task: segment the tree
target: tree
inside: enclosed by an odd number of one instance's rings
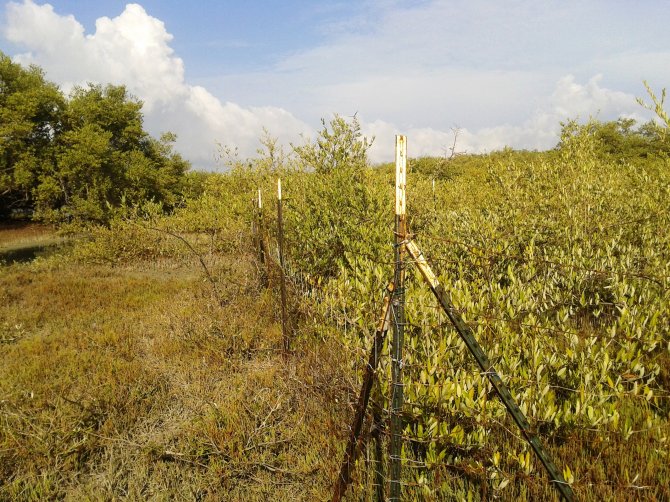
[[[177,138],[176,134],[168,132],[161,135],[158,140],[148,136],[144,140],[140,149],[134,151],[133,155],[129,156],[125,177],[124,195],[129,202],[135,203],[145,200],[153,200],[161,202],[166,208],[172,208],[179,203],[186,186],[185,176],[190,168],[190,163],[174,150],[174,144]]]
[[[323,128],[319,133],[315,142],[309,142],[301,146],[293,146],[293,150],[304,167],[312,168],[319,174],[329,173],[346,168],[357,170],[364,168],[367,164],[367,153],[375,138],[369,140],[362,135],[360,124],[355,114],[352,121],[348,122],[337,114],[330,122],[330,130],[324,119],[321,120]]]
[[[104,221],[106,217],[106,202],[118,203],[114,196],[117,179],[113,172],[114,154],[110,144],[112,135],[95,124],[85,124],[80,127],[64,132],[59,136],[55,150],[54,161],[47,171],[40,176],[39,183],[34,191],[36,216],[41,219],[56,221],[63,219],[71,219]]]
[[[287,212],[286,226],[295,232],[286,239],[295,239],[295,247],[301,250],[294,257],[299,265],[313,278],[335,277],[343,268],[352,270],[354,257],[363,245],[368,246],[370,241],[378,241],[380,233],[385,236],[385,226],[372,215],[384,214],[377,209],[386,202],[384,187],[374,186],[368,181],[372,171],[367,168],[367,153],[373,141],[363,137],[356,115],[350,123],[336,114],[328,126],[322,119],[323,128],[315,141],[293,148],[300,167],[315,171],[304,173],[300,188],[291,200],[294,211]]]
[[[51,162],[53,138],[61,131],[61,115],[66,103],[64,97],[56,85],[47,82],[41,69],[35,66],[25,69],[0,52],[0,216],[9,214],[13,211],[28,211],[32,206],[32,193],[38,184],[45,167]]]
[[[641,98],[637,98],[638,104],[649,110],[653,111],[663,124],[663,134],[665,134],[670,127],[670,117],[664,108],[666,95],[666,88],[662,89],[660,98],[657,97],[651,88],[647,81],[642,81],[652,102],[650,105]]]
[[[90,84],[87,88],[78,87],[73,90],[62,119],[62,131],[55,139],[54,160],[47,172],[43,173],[35,190],[36,217],[54,221],[66,219],[105,221],[109,218],[111,209],[124,203],[136,204],[150,199],[171,208],[177,204],[185,173],[190,165],[173,151],[174,134],[166,133],[157,141],[142,129],[142,103],[127,92],[124,86],[103,86]]]
[[[76,87],[67,99],[55,85],[46,81],[42,70],[34,66],[25,69],[0,52],[0,216],[7,216],[15,211],[32,212],[34,218],[51,221],[75,219],[106,222],[116,206],[152,200],[170,208],[179,203],[185,184],[185,176],[190,164],[172,150],[176,135],[167,132],[158,140],[151,137],[143,128],[142,102],[131,95],[124,86],[90,84],[85,87]]]
[[[574,119],[562,124],[561,139],[557,147],[558,151],[569,152],[582,155],[588,151],[592,156],[607,157],[620,162],[637,162],[651,156],[664,157],[670,154],[670,145],[664,138],[663,132],[653,121],[638,126],[634,119],[626,118],[620,118],[615,121],[603,122],[591,120],[586,124],[580,125]]]

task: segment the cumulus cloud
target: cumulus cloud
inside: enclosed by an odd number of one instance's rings
[[[15,57],[18,62],[38,64],[46,70],[49,78],[56,81],[67,91],[75,85],[83,85],[88,82],[124,84],[143,101],[147,128],[155,134],[168,130],[178,134],[177,148],[197,166],[211,168],[215,166],[217,144],[238,147],[242,155],[252,155],[264,127],[286,142],[310,131],[309,127],[285,110],[274,107],[245,108],[229,102],[222,102],[203,87],[190,85],[185,81],[183,61],[175,55],[170,45],[173,36],[168,33],[163,22],[151,16],[139,4],[128,4],[120,15],[114,18],[102,17],[96,21],[94,34],[86,34],[83,26],[72,16],[58,15],[50,4],[39,5],[30,0],[20,3],[8,3],[4,35],[8,40],[30,50]]]
[[[147,128],[154,134],[170,129],[178,134],[178,149],[197,166],[213,167],[217,143],[238,148],[242,156],[253,156],[264,126],[283,143],[299,142],[300,133],[309,136],[321,117],[358,113],[365,135],[377,137],[370,156],[375,161],[391,160],[395,133],[408,134],[411,155],[440,155],[453,143],[452,127],[459,127],[458,150],[483,153],[507,146],[534,149],[550,148],[556,143],[561,121],[571,118],[611,120],[621,116],[645,117],[630,91],[632,80],[640,91],[642,78],[660,82],[670,66],[670,52],[647,51],[657,29],[636,30],[622,11],[607,18],[611,30],[627,31],[627,38],[602,36],[590,25],[611,10],[608,2],[558,4],[539,8],[534,1],[520,0],[502,8],[484,0],[409,2],[367,0],[358,4],[356,17],[326,28],[322,44],[283,56],[272,65],[253,73],[223,74],[197,86],[185,81],[184,63],[171,48],[172,37],[162,21],[151,16],[138,4],[129,4],[119,16],[98,18],[91,34],[72,16],[57,14],[50,5],[27,0],[8,3],[4,37],[28,51],[15,57],[19,62],[40,64],[64,89],[89,82],[126,84],[144,103]],[[665,29],[660,11],[649,20]],[[626,67],[640,73],[625,79]],[[650,76],[656,62],[664,69]],[[630,92],[612,89],[612,74],[617,86]],[[609,71],[607,80],[594,73]]]
[[[542,150],[552,148],[557,142],[560,129],[560,123],[570,119],[588,120],[592,118],[603,121],[614,120],[622,116],[642,120],[648,119],[649,115],[637,105],[633,95],[601,86],[602,76],[596,75],[583,84],[579,83],[573,75],[566,75],[558,80],[551,95],[541,102],[529,117],[519,125],[507,123],[492,127],[486,127],[473,130],[454,126],[458,131],[457,150],[472,153],[483,153],[501,149],[507,146],[518,148]],[[410,156],[442,155],[452,146],[454,139],[454,131],[431,128],[411,127],[401,131],[395,124],[378,120],[365,125],[365,134],[377,137],[371,153],[373,158],[380,160],[389,160],[389,152],[393,152],[393,139],[395,134],[406,134],[411,140]]]
[[[459,146],[470,152],[489,151],[507,146],[540,149],[554,146],[562,120],[579,117],[586,120],[592,115],[606,121],[622,115],[642,114],[630,90],[643,92],[642,78],[662,83],[670,65],[670,52],[650,49],[659,46],[659,36],[667,38],[663,13],[670,13],[669,7],[656,4],[644,15],[650,22],[641,30],[631,20],[629,9],[615,8],[603,0],[587,3],[573,1],[539,7],[536,2],[521,0],[500,6],[485,0],[408,2],[369,0],[360,3],[359,14],[354,23],[339,23],[323,44],[286,56],[265,73],[222,75],[218,81],[234,91],[236,99],[245,101],[251,97],[283,100],[282,104],[312,124],[332,111],[347,115],[359,112],[366,134],[377,136],[371,154],[374,160],[391,160],[394,133],[406,133],[413,153],[438,155],[453,141],[451,127],[460,127]],[[274,78],[272,87],[257,85]],[[607,78],[592,75],[607,72]]]

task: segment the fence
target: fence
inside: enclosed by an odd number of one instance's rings
[[[563,473],[572,478],[570,470],[559,470],[542,444],[538,428],[548,423],[547,417],[533,418],[534,428],[527,419],[528,407],[523,412],[508,386],[516,389],[515,396],[527,390],[539,400],[548,392],[560,391],[586,394],[580,399],[585,407],[590,398],[583,388],[552,385],[548,389],[533,389],[537,381],[526,376],[509,376],[505,384],[477,340],[490,321],[506,323],[511,319],[487,317],[479,318],[479,327],[472,329],[470,313],[454,306],[445,287],[441,284],[413,237],[407,230],[405,206],[406,152],[401,137],[397,152],[395,236],[393,279],[387,288],[373,341],[362,365],[362,381],[340,471],[336,477],[333,500],[339,500],[348,489],[358,465],[358,493],[369,493],[376,499],[399,500],[403,494],[423,493],[427,486],[445,482],[466,493],[477,486],[483,499],[513,482],[525,483],[546,496],[553,489],[568,501],[575,496]],[[442,450],[432,448],[437,444],[446,445],[457,435],[462,417],[468,428],[511,441],[525,441],[530,449],[518,459],[516,473],[509,459],[501,459],[498,452],[492,452],[490,465],[476,461],[470,464],[455,462]],[[412,343],[405,348],[405,330],[416,333],[417,329],[437,334],[446,345],[441,353],[456,353],[466,348],[473,358],[469,361],[464,359],[452,361],[441,388],[438,374],[423,375],[422,359],[431,357],[431,352]],[[445,317],[428,325],[416,325],[421,319],[405,319],[405,311],[412,301],[405,284],[406,270],[415,265],[434,297],[433,305],[422,304],[420,310],[441,309]],[[434,403],[448,398],[451,390],[442,391],[447,384],[455,389],[461,417],[451,417]],[[519,329],[534,332],[556,332],[566,336],[575,336],[575,332],[531,322],[518,324]],[[600,482],[620,490],[644,490],[650,487],[605,479]],[[540,266],[561,269],[564,265],[543,257],[530,259]],[[668,277],[652,277],[646,274],[631,274],[639,279],[652,281],[666,288]],[[535,455],[549,478],[535,474],[529,451]],[[501,400],[508,415],[503,414],[490,403],[491,391]],[[416,419],[418,415],[434,418],[429,431],[423,429]],[[472,247],[469,244],[434,236],[424,236],[459,247]],[[612,432],[593,428],[577,429],[591,437]],[[661,387],[655,389],[655,399],[667,399],[667,392]],[[603,270],[581,268],[595,278],[603,274]],[[423,393],[440,389],[436,399],[427,398]],[[482,261],[495,255],[496,251],[484,250]],[[515,257],[515,253],[496,252],[506,259]],[[458,334],[460,342],[449,334],[448,325]],[[388,344],[387,331],[393,328],[393,340]],[[281,195],[278,204],[279,225],[281,229]],[[572,438],[553,434],[553,441]],[[404,374],[419,375],[418,380],[407,379]],[[521,432],[521,438],[511,429],[515,424]],[[285,330],[285,350],[289,349],[288,336]],[[469,451],[465,446],[452,457]],[[648,398],[630,394],[632,400]],[[391,359],[385,368],[382,363],[385,358]],[[353,323],[343,322],[344,330]],[[535,364],[532,371],[542,373]],[[583,487],[594,485],[584,481]],[[283,254],[279,245],[279,260]],[[605,335],[594,334],[594,339]]]

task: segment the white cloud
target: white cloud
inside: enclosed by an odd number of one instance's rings
[[[140,5],[130,3],[119,17],[97,19],[95,33],[87,34],[75,17],[58,15],[51,6],[28,1],[8,3],[4,37],[29,50],[15,59],[42,65],[49,77],[67,88],[88,81],[122,83],[145,102],[146,125],[154,134],[169,129],[179,134],[178,149],[197,166],[212,167],[216,142],[238,148],[242,156],[254,155],[263,126],[285,143],[295,142],[324,116],[359,113],[365,134],[377,137],[370,156],[376,161],[391,160],[395,133],[408,134],[411,155],[440,155],[453,142],[452,127],[461,127],[457,148],[471,152],[489,151],[507,146],[534,149],[551,148],[557,141],[560,121],[571,118],[612,120],[622,115],[646,117],[630,93],[614,90],[599,73],[614,77],[617,89],[641,88],[641,78],[660,83],[670,67],[670,54],[646,50],[658,29],[661,11],[649,18],[653,27],[636,31],[622,14],[607,17],[610,29],[622,31],[628,26],[627,37],[602,37],[598,29],[586,29],[611,7],[602,1],[586,5],[576,1],[549,6],[523,0],[502,7],[483,0],[428,1],[409,4],[392,0],[368,0],[360,4],[355,22],[324,28],[325,40],[321,45],[288,55],[263,72],[221,76],[193,86],[184,80],[184,63],[171,49],[172,36],[161,21],[148,15]],[[669,62],[655,73],[654,62]],[[635,75],[626,79],[626,68],[634,68]]]
[[[559,79],[552,94],[537,107],[531,115],[519,125],[507,124],[473,130],[460,128],[456,147],[457,151],[473,153],[489,152],[509,146],[520,148],[541,150],[551,148],[557,143],[561,122],[571,119],[579,119],[585,121],[591,118],[605,121],[614,120],[622,116],[643,120],[650,118],[637,104],[633,95],[605,88],[600,85],[602,78],[599,74],[584,84],[578,83],[573,75],[568,75]],[[417,157],[427,155],[444,155],[446,149],[452,146],[454,138],[452,130],[443,130],[431,128],[412,127],[401,130],[394,124],[379,120],[365,125],[364,131],[367,136],[377,136],[371,153],[372,159],[389,161],[393,149],[393,135],[402,133],[408,135],[409,155]]]
[[[642,91],[642,77],[660,83],[670,67],[670,53],[648,51],[667,37],[662,14],[670,9],[660,5],[650,6],[645,13],[631,12],[601,0],[586,4],[572,0],[565,3],[538,6],[536,1],[519,0],[503,6],[482,0],[458,0],[403,3],[385,0],[366,0],[352,29],[340,23],[323,44],[285,57],[265,73],[224,75],[208,83],[211,87],[226,86],[240,102],[256,99],[278,102],[312,124],[335,111],[348,116],[358,111],[367,134],[377,136],[371,153],[374,160],[390,160],[394,133],[408,133],[411,151],[438,155],[451,140],[451,126],[463,128],[458,142],[468,151],[488,151],[508,145],[521,148],[549,148],[556,143],[561,121],[578,116],[585,120],[594,115],[605,121],[633,113],[648,118],[635,102],[631,89]],[[631,24],[636,15],[648,19],[642,30]],[[604,78],[592,76],[610,70],[615,82]],[[653,61],[667,62],[663,69],[653,69]]]
[[[57,82],[67,91],[75,85],[83,85],[88,82],[124,84],[145,103],[144,110],[147,128],[155,134],[168,130],[178,134],[177,148],[197,166],[213,168],[217,143],[238,147],[242,155],[253,155],[264,127],[284,141],[296,138],[301,133],[309,133],[309,127],[285,110],[276,107],[244,108],[232,103],[223,103],[203,87],[189,85],[184,78],[184,64],[169,45],[172,39],[163,22],[151,16],[138,4],[128,4],[122,14],[114,18],[102,17],[97,20],[95,33],[86,35],[84,28],[73,16],[60,16],[50,4],[39,5],[30,0],[20,3],[11,2],[7,6],[7,20],[3,35],[10,41],[30,50],[14,58],[23,64],[34,63],[44,67],[49,78]]]

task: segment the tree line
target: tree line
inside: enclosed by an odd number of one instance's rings
[[[0,52],[0,217],[21,215],[44,221],[55,222],[78,220],[106,222],[117,207],[153,200],[169,207],[178,204],[184,190],[189,163],[173,150],[174,134],[166,133],[156,140],[143,129],[142,102],[130,94],[124,86],[88,84],[84,87],[77,87],[67,96],[53,83],[47,80],[42,69],[34,65],[27,68],[15,63],[6,55]]]
[[[176,135],[166,132],[157,140],[143,129],[142,102],[130,94],[124,86],[89,84],[84,87],[75,87],[67,97],[55,84],[48,81],[42,69],[33,65],[25,69],[0,51],[0,218],[19,215],[50,222],[77,221],[108,222],[118,207],[130,207],[153,200],[169,211],[185,199],[200,194],[206,173],[188,171],[191,165],[172,149]],[[593,120],[582,126],[574,120],[562,124],[561,138],[555,149],[547,152],[515,151],[518,158],[551,157],[558,154],[566,138],[585,132],[596,140],[591,144],[598,154],[621,163],[639,164],[650,158],[668,159],[670,148],[667,132],[670,122],[664,108],[665,89],[658,98],[645,81],[651,104],[638,99],[639,104],[655,113],[658,119],[641,125],[628,117],[608,122]],[[367,153],[373,141],[363,136],[357,116],[350,121],[337,115],[327,124],[324,119],[316,138],[301,145],[291,145],[291,153],[286,156],[273,137],[261,138],[261,145],[268,149],[269,169],[280,159],[319,175],[341,173],[357,181],[368,162]],[[495,155],[505,155],[510,149],[486,155],[463,154],[452,158],[427,157],[412,160],[412,169],[435,178],[448,178],[472,164],[488,163]]]

